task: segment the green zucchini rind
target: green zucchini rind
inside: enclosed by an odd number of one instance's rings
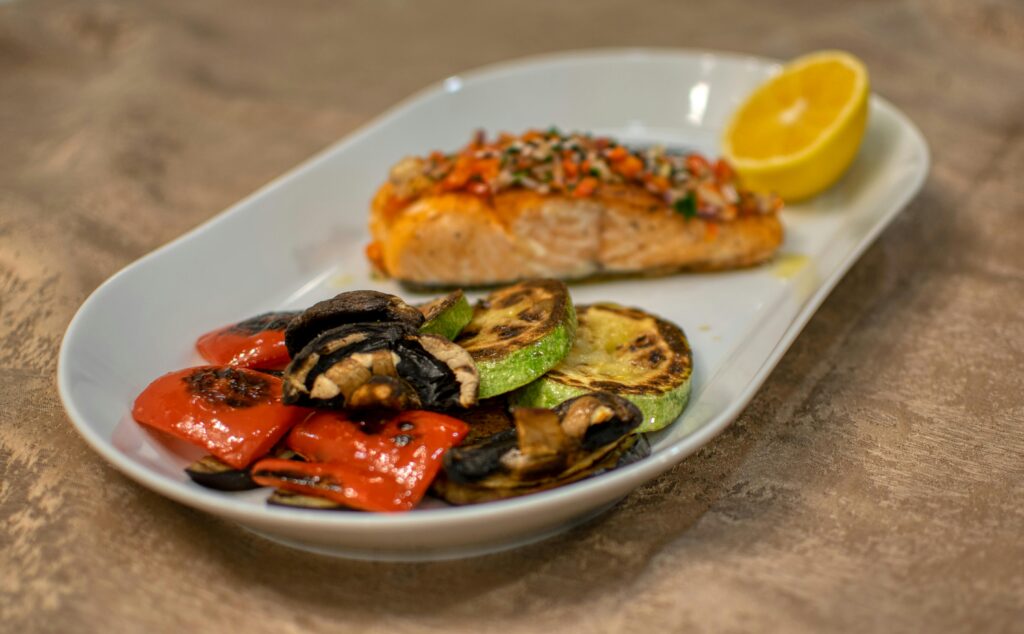
[[[479,371],[480,381],[478,396],[481,400],[514,390],[538,378],[563,359],[572,347],[577,326],[575,311],[565,283],[555,280],[535,280],[515,284],[492,292],[476,306],[472,319],[455,342],[470,353]]]
[[[536,407],[553,407],[570,398],[591,391],[607,391],[623,397],[635,404],[645,416],[639,432],[657,431],[673,422],[685,409],[690,395],[692,371],[692,353],[684,332],[676,325],[635,308],[628,308],[613,304],[595,304],[578,308],[578,327],[575,344],[565,359],[549,372],[511,397],[516,405]]]
[[[440,335],[453,341],[472,319],[474,311],[461,290],[457,290],[449,294],[416,307],[424,314],[425,321],[420,327],[420,332]]]

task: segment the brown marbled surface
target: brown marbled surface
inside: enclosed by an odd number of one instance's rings
[[[614,3],[355,2],[226,0],[222,2],[13,0],[0,7],[0,632],[247,632],[816,631],[1024,631],[1024,28],[1021,2],[953,1]],[[84,297],[117,269],[197,224],[420,87],[457,71],[523,54],[604,45],[679,46],[733,50],[784,58],[827,46],[849,49],[868,62],[874,87],[917,121],[933,149],[933,170],[924,189],[838,286],[738,421],[704,449],[590,524],[539,545],[471,560],[415,565],[351,562],[293,552],[154,494],[121,476],[91,451],[68,424],[55,392],[56,352],[65,326]]]

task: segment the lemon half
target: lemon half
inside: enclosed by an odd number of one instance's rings
[[[853,161],[861,142],[866,127],[870,89],[866,67],[856,57],[841,51],[821,51],[801,57],[785,65],[781,72],[757,88],[733,115],[723,137],[723,153],[741,175],[744,186],[756,191],[775,192],[789,203],[817,195],[836,181]]]

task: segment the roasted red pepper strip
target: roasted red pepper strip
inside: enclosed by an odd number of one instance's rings
[[[204,359],[212,364],[236,366],[250,368],[276,370],[283,369],[290,360],[284,341],[284,331],[291,319],[299,313],[293,312],[274,312],[260,315],[232,325],[208,333],[199,338],[196,343],[197,350]]]
[[[443,453],[463,440],[470,427],[458,419],[428,411],[404,411],[379,422],[355,422],[344,412],[318,412],[294,428],[286,441],[288,447],[310,462],[298,463],[291,461],[261,460],[253,469],[254,480],[260,484],[328,498],[354,508],[372,511],[409,511],[420,501],[440,468]],[[285,466],[293,476],[281,475]]]
[[[403,499],[404,491],[394,478],[374,473],[359,466],[337,463],[315,463],[270,458],[258,461],[252,469],[252,478],[258,484],[298,493],[326,498],[354,509],[383,512],[410,510],[416,503]]]
[[[135,400],[132,416],[140,423],[204,448],[211,454],[235,468],[242,469],[264,455],[296,424],[310,414],[308,409],[283,405],[281,401],[282,382],[278,378],[248,369],[218,366],[201,366],[167,374],[154,381]]]

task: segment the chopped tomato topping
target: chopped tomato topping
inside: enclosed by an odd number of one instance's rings
[[[441,183],[442,188],[448,190],[456,190],[464,186],[468,181],[472,173],[472,157],[465,155],[457,157],[454,167]]]
[[[624,158],[620,160],[614,165],[614,169],[625,178],[631,179],[639,175],[643,168],[643,163],[639,158],[627,154]]]
[[[563,159],[562,164],[562,170],[567,180],[575,179],[579,174],[580,169],[578,164],[570,159]]]
[[[607,156],[610,160],[615,161],[620,161],[630,156],[630,154],[626,148],[622,146],[618,146],[608,151]]]
[[[470,154],[464,153],[456,159],[455,166],[442,182],[441,186],[443,190],[451,191],[458,190],[481,181],[484,185],[497,176],[500,166],[499,162],[495,159],[479,159]],[[487,191],[491,191],[488,186]]]
[[[649,185],[659,192],[666,192],[670,185],[668,179],[664,177],[653,175],[649,177],[648,182]]]
[[[689,172],[695,176],[703,176],[710,168],[710,164],[704,157],[698,154],[689,154],[686,159],[686,165]]]
[[[573,196],[578,197],[586,197],[592,195],[598,186],[598,182],[596,178],[592,177],[587,177],[581,180],[573,192]]]
[[[720,158],[715,161],[713,169],[716,180],[720,183],[727,183],[732,181],[735,176],[733,169],[729,163],[723,159]]]
[[[518,136],[502,133],[492,140],[480,133],[456,154],[431,153],[416,173],[392,172],[392,182],[409,183],[399,201],[397,193],[392,199],[400,210],[417,196],[451,192],[463,192],[489,200],[507,189],[526,188],[543,194],[587,196],[597,189],[589,184],[579,187],[582,179],[594,177],[599,184],[626,185],[645,189],[667,207],[678,210],[681,201],[691,200],[695,189],[712,185],[725,194],[715,197],[707,196],[688,218],[697,216],[725,221],[744,215],[774,214],[781,207],[778,197],[739,190],[735,172],[725,160],[710,161],[699,154],[668,150],[658,146],[631,149],[606,138],[577,133],[563,134],[554,127],[544,131],[530,130]]]
[[[243,368],[216,366],[200,366],[166,374],[152,382],[137,398],[131,413],[137,422],[198,446],[234,468],[241,469],[263,456],[296,424],[309,414],[308,409],[283,405],[281,401],[281,380],[273,376]]]

